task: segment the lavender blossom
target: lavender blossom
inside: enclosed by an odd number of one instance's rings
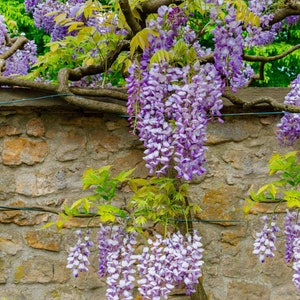
[[[294,144],[296,140],[300,138],[300,113],[285,113],[281,120],[281,121],[278,125],[277,138],[280,144],[289,146]],[[295,80],[291,84],[291,91],[286,95],[284,103],[290,105],[300,106],[300,73]]]
[[[296,288],[299,289],[300,289],[300,238],[298,237],[294,240],[293,244],[294,254],[294,258],[295,260],[293,264],[293,268],[295,272],[292,279]]]
[[[285,244],[286,248],[285,255],[285,259],[286,263],[288,263],[294,260],[294,240],[300,238],[300,220],[297,221],[297,213],[295,212],[290,212],[288,209],[286,215],[284,219],[284,223],[285,231],[284,231],[286,239],[286,243]]]
[[[262,219],[265,222],[264,227],[262,231],[258,233],[256,233],[256,237],[257,237],[254,243],[254,247],[253,254],[258,255],[259,255],[259,259],[263,264],[264,262],[266,257],[273,257],[276,255],[273,253],[276,249],[275,244],[276,240],[276,236],[275,233],[280,231],[280,230],[276,225],[275,221],[276,219],[276,215],[274,215],[271,224],[268,216],[263,216]]]
[[[83,235],[81,230],[77,230],[76,233],[78,237],[78,241],[74,247],[70,247],[70,253],[67,259],[68,262],[67,267],[68,269],[72,269],[74,277],[78,277],[80,271],[81,272],[86,272],[88,271],[88,267],[86,267],[90,264],[89,260],[90,252],[89,248],[93,247],[93,243],[94,242],[90,241],[89,234],[90,234],[89,230],[87,230],[86,235],[82,241]]]

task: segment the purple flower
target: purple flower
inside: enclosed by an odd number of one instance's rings
[[[268,216],[263,216],[262,219],[265,222],[264,227],[262,231],[258,233],[256,233],[256,237],[257,237],[254,243],[254,247],[253,254],[258,255],[259,255],[259,259],[262,263],[265,261],[265,257],[273,257],[275,256],[273,252],[276,250],[275,244],[276,240],[276,236],[275,233],[280,231],[280,229],[276,226],[275,222],[276,218],[276,215],[274,215],[271,223]]]
[[[294,252],[294,258],[295,260],[293,264],[293,268],[295,272],[293,276],[293,280],[294,284],[297,289],[300,289],[300,238],[298,237],[294,240],[293,244]]]
[[[281,120],[281,121],[278,125],[277,137],[280,144],[285,145],[293,145],[296,140],[300,138],[300,113],[285,113]],[[291,91],[286,95],[284,103],[290,105],[300,106],[300,73],[295,80],[291,84]]]
[[[90,264],[89,260],[90,252],[89,248],[93,247],[93,243],[94,242],[90,241],[89,234],[90,234],[89,230],[87,230],[86,235],[83,240],[83,235],[81,230],[77,230],[76,233],[78,237],[78,241],[74,247],[70,247],[70,251],[69,255],[67,259],[68,262],[67,267],[68,269],[72,269],[74,277],[78,277],[79,272],[86,272],[88,271],[88,267],[86,267]]]
[[[284,224],[285,230],[284,232],[286,237],[286,241],[285,246],[286,246],[285,261],[288,263],[294,260],[294,240],[300,238],[300,220],[297,220],[297,213],[295,212],[290,212],[288,209],[286,215],[284,219]]]

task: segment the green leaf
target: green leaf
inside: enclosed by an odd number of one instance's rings
[[[138,48],[139,47],[143,50],[149,47],[149,35],[151,34],[155,36],[159,36],[159,33],[153,29],[145,28],[144,29],[140,31],[131,39],[130,46],[130,53],[132,57],[134,53]]]
[[[154,55],[151,57],[150,61],[150,65],[154,63],[158,63],[164,61],[169,62],[174,59],[174,54],[173,52],[162,49],[156,51]]]

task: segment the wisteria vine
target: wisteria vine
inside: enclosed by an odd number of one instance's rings
[[[106,295],[108,300],[124,299],[129,300],[133,299],[133,290],[136,281],[138,285],[138,291],[143,299],[167,299],[171,291],[176,287],[185,286],[187,295],[195,292],[195,287],[199,279],[202,275],[203,255],[203,250],[201,239],[196,230],[191,234],[182,235],[180,232],[168,234],[165,238],[158,234],[152,238],[149,238],[141,253],[136,253],[137,239],[136,233],[127,233],[124,228],[117,225],[112,226],[108,225],[105,226],[101,224],[98,233],[98,240],[97,245],[99,257],[99,266],[98,273],[101,278],[106,277],[107,289]],[[70,247],[67,268],[72,269],[74,277],[78,277],[79,272],[87,272],[91,253],[91,249],[94,245],[90,239],[88,230],[84,238],[83,231],[77,230],[78,240],[74,247]]]

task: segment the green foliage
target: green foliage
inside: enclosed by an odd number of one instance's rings
[[[255,81],[252,85],[261,87],[268,86],[272,86],[285,87],[289,85],[291,81],[295,79],[300,72],[300,67],[299,63],[300,57],[300,48],[281,59],[270,62],[265,65],[265,81]],[[297,25],[291,26],[284,26],[279,32],[275,40],[272,44],[260,47],[254,47],[250,49],[246,49],[245,53],[252,55],[259,55],[267,57],[271,56],[275,56],[280,54],[288,50],[295,45],[300,44],[300,24],[298,21]],[[259,73],[259,63],[250,63],[254,69],[256,73]]]
[[[92,193],[77,200],[70,206],[64,206],[64,213],[60,215],[56,223],[47,223],[43,228],[55,225],[60,229],[68,219],[74,217],[88,217],[92,218],[99,217],[99,222],[114,222],[121,220],[126,223],[128,231],[141,230],[147,222],[162,224],[167,231],[167,225],[175,225],[178,218],[187,220],[191,213],[196,213],[201,210],[196,204],[188,204],[186,201],[188,193],[188,184],[179,184],[176,179],[163,177],[137,178],[131,177],[134,169],[123,171],[112,177],[111,170],[111,166],[105,166],[98,169],[88,168],[84,173],[82,177],[82,190],[92,189]],[[112,202],[117,202],[120,190],[119,187],[125,184],[128,185],[132,192],[132,196],[128,201],[126,209],[122,209],[112,204]]]
[[[45,34],[43,30],[39,30],[34,26],[34,22],[32,17],[26,13],[24,4],[24,0],[2,0],[0,3],[0,13],[5,17],[6,23],[10,32],[11,37],[17,36],[21,33],[25,33],[27,38],[30,40],[34,40],[37,45],[38,54],[43,54],[45,50],[45,43],[49,42],[50,38],[49,36]]]
[[[268,163],[269,171],[270,176],[276,175],[280,175],[280,178],[264,185],[256,192],[252,191],[250,193],[250,198],[246,199],[247,203],[244,208],[244,212],[248,213],[253,205],[257,202],[267,202],[280,203],[283,201],[287,201],[287,207],[295,207],[300,208],[300,193],[299,189],[300,181],[300,169],[299,152],[295,151],[285,154],[281,155],[277,153],[273,154]]]

